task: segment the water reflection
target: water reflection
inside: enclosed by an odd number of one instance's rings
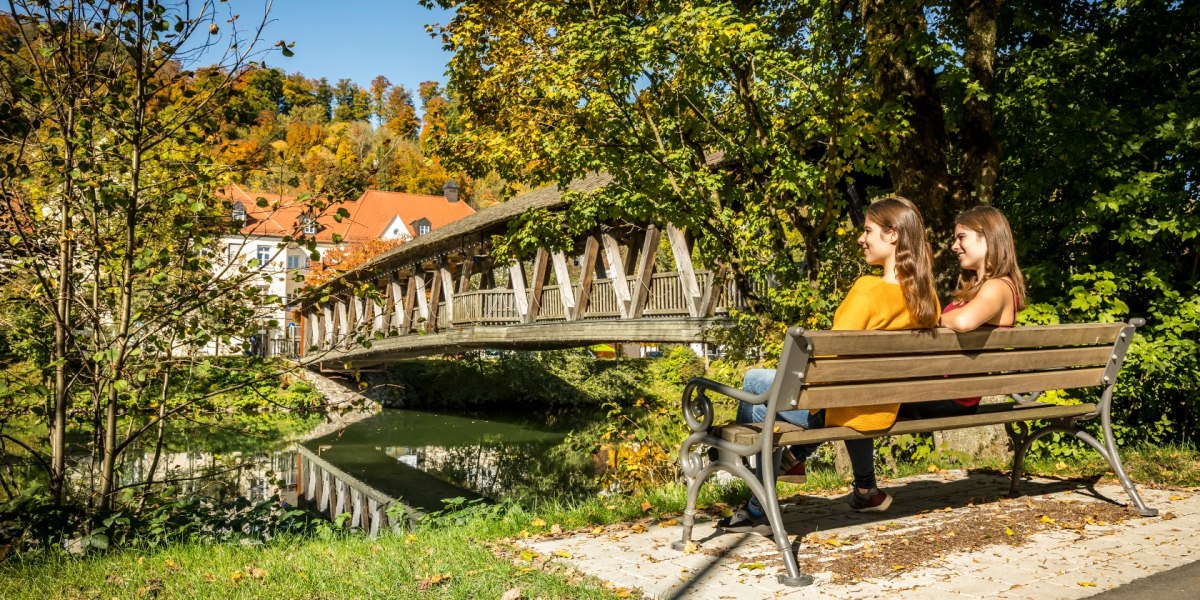
[[[579,426],[588,416],[574,415],[567,419],[549,415],[479,417],[404,410],[386,410],[377,415],[307,443],[308,447],[334,466],[388,494],[402,497],[409,505],[432,508],[442,499],[455,496],[507,498],[523,501],[552,498],[567,499],[596,493],[595,470],[589,453],[577,450],[566,440],[568,431]]]

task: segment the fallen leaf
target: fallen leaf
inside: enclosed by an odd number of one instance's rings
[[[641,510],[644,512],[648,512],[652,509],[653,505],[648,501],[643,501],[640,506],[641,506]]]
[[[630,527],[631,531],[635,533],[641,533],[647,531],[647,529],[644,525],[640,523],[636,523]]]
[[[520,559],[527,562],[531,561],[535,559],[537,555],[535,552],[526,549],[521,551],[519,555]]]
[[[1004,531],[1006,536],[1012,536],[1016,533],[1009,527],[1006,527]]]
[[[905,569],[906,567],[903,565],[893,565],[893,571],[900,571]]]
[[[254,579],[265,579],[269,573],[264,569],[257,567],[251,567],[247,569],[247,573]]]
[[[1055,465],[1055,469],[1061,471],[1067,469],[1068,465],[1064,462],[1059,461]]]
[[[599,535],[604,532],[604,527],[602,526],[597,526],[590,531],[594,535]]]
[[[405,539],[405,544],[410,544],[418,540],[416,536],[412,534],[408,534]]]
[[[685,544],[683,551],[686,554],[693,554],[698,551],[698,547],[692,542],[689,542]]]
[[[555,557],[556,556],[563,558],[569,559],[571,558],[571,554],[563,550],[558,550],[553,553]]]
[[[556,523],[556,524],[552,525],[550,529],[550,534],[555,535],[559,535],[563,533],[562,529],[560,525]]]
[[[179,568],[179,564],[174,560],[169,558],[165,560],[164,564],[166,568],[174,570]]]
[[[1077,584],[1082,587],[1096,587],[1096,584],[1094,582],[1086,581],[1081,581]]]
[[[672,518],[667,520],[661,521],[659,524],[660,527],[665,527],[674,526],[678,524],[677,520]]]
[[[531,526],[540,528],[541,527],[545,527],[546,523],[543,519],[539,518],[534,518],[531,522]]]
[[[210,573],[206,573],[203,575],[203,579],[207,582],[211,583],[215,581],[216,577],[212,574]]]
[[[240,571],[234,570],[230,575],[232,582],[236,584],[241,580],[245,578],[245,574]]]
[[[1173,495],[1169,497],[1170,502],[1171,501],[1176,501],[1185,500],[1186,498],[1185,496],[1177,495]]]
[[[930,464],[927,469],[927,472],[931,473],[935,473],[939,471],[938,465],[934,464]]]
[[[1051,525],[1055,524],[1055,520],[1045,515],[1043,515],[1040,520],[1042,523]]]
[[[760,562],[755,562],[753,563],[743,563],[739,564],[737,568],[740,570],[760,570],[765,568],[764,563]]]

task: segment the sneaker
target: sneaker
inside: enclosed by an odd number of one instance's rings
[[[771,529],[766,515],[755,517],[743,506],[735,511],[730,517],[720,519],[717,523],[717,527],[722,530],[729,533],[759,533],[765,535],[770,535]]]
[[[857,512],[884,512],[889,508],[893,498],[887,493],[877,488],[873,488],[870,492],[864,495],[859,493],[857,489],[854,489],[848,498],[848,503],[851,509]]]
[[[797,460],[790,450],[784,450],[780,463],[780,473],[776,479],[781,482],[798,484],[807,482],[805,462]]]

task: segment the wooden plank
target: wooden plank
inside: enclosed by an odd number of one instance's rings
[[[386,335],[394,329],[395,318],[398,311],[396,311],[396,297],[398,294],[398,286],[395,280],[395,273],[387,275],[384,284],[383,297],[381,311],[381,329]]]
[[[529,310],[525,317],[525,323],[536,321],[541,305],[541,297],[546,277],[548,264],[549,260],[547,251],[543,248],[539,248],[536,254],[531,274],[529,301]]]
[[[439,271],[441,278],[442,291],[441,295],[445,305],[446,315],[451,323],[454,321],[454,279],[449,267],[449,263],[443,262],[439,267]]]
[[[521,264],[519,261],[509,266],[510,284],[514,293],[517,310],[523,323],[529,312],[529,307],[527,289],[524,278],[524,272]]]
[[[322,307],[322,318],[320,324],[322,341],[322,349],[331,349],[334,345],[334,307],[327,301]]]
[[[636,319],[641,317],[649,297],[649,290],[661,234],[660,230],[653,224],[648,224],[642,246],[639,254],[634,287],[632,291],[633,297],[629,313],[629,318]]]
[[[427,329],[430,318],[430,313],[429,300],[426,294],[425,272],[419,272],[414,274],[414,278],[410,279],[410,283],[415,285],[417,305],[419,309],[419,316],[426,324]]]
[[[843,440],[868,439],[873,437],[919,433],[1010,423],[1038,419],[1046,420],[1081,417],[1093,414],[1096,409],[1096,404],[1056,405],[1037,403],[1029,405],[1020,405],[1013,403],[980,405],[980,412],[972,415],[914,420],[900,420],[887,431],[862,433],[848,427],[836,427],[805,429],[786,422],[776,421],[774,436],[776,445],[804,444]],[[756,444],[762,431],[761,424],[732,425],[715,426],[711,433],[719,438],[740,444]]]
[[[1104,367],[1027,373],[967,377],[922,379],[893,382],[806,387],[800,394],[796,408],[820,408],[866,406],[884,404],[941,400],[970,397],[1064,389],[1100,385],[1104,372]]]
[[[686,238],[685,233],[673,224],[668,223],[666,229],[674,261],[687,306],[689,316],[695,317],[701,315],[702,295],[698,284]]]
[[[333,345],[336,346],[341,343],[342,339],[346,334],[347,329],[346,324],[348,323],[347,314],[347,304],[344,298],[337,297],[335,301],[335,307],[333,333]]]
[[[389,288],[390,300],[391,318],[388,323],[388,330],[403,333],[406,331],[406,320],[407,316],[405,311],[404,296],[404,291],[402,283],[402,276],[398,273],[392,273],[390,277]]]
[[[1078,324],[1003,328],[983,327],[974,331],[958,333],[946,328],[927,330],[895,331],[821,331],[807,332],[806,336],[813,344],[812,355],[874,355],[937,352],[974,351],[992,349],[1113,344],[1125,323],[1092,323]]]
[[[714,315],[729,272],[727,266],[722,266],[719,270],[711,275],[708,280],[701,303],[701,316],[710,317]]]
[[[914,356],[890,356],[861,358],[815,357],[810,360],[806,380],[810,385],[934,377],[946,375],[959,375],[1105,365],[1111,356],[1112,348],[1106,345],[1069,348],[1026,350],[1011,350]]]
[[[590,235],[586,240],[581,270],[580,285],[580,296],[575,306],[574,319],[582,319],[587,308],[591,293],[592,283],[594,279],[599,251],[599,242],[596,236]]]
[[[576,303],[574,296],[573,284],[570,277],[564,254],[561,252],[556,252],[551,255],[553,265],[555,278],[559,291],[562,302],[564,317],[568,320],[574,320]]]
[[[401,334],[409,334],[415,327],[415,317],[418,304],[417,299],[417,285],[416,281],[417,277],[414,273],[408,277],[404,299],[402,325]]]
[[[473,274],[474,264],[474,258],[468,253],[464,258],[463,262],[459,266],[459,280],[457,288],[457,292],[460,294],[470,291],[470,280]]]
[[[606,233],[601,235],[606,262],[607,274],[612,283],[621,318],[629,318],[629,311],[632,299],[625,273],[625,269],[620,252],[619,244],[614,237]]]
[[[446,279],[444,276],[445,270],[439,266],[434,272],[433,280],[430,285],[430,296],[428,304],[429,316],[425,323],[425,330],[428,332],[436,332],[438,316],[442,299],[441,297]]]

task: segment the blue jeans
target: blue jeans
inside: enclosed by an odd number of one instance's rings
[[[873,439],[845,440],[854,475],[854,486],[863,489],[871,489],[877,486],[874,471]],[[812,413],[806,409],[795,409],[777,412],[778,419],[809,429],[824,427],[824,411]],[[745,374],[742,390],[760,395],[769,388],[775,376],[775,369],[752,369]],[[763,404],[757,405],[739,402],[735,419],[737,423],[757,423],[765,420],[767,406]],[[794,445],[790,449],[797,460],[804,461],[815,452],[819,444]]]

